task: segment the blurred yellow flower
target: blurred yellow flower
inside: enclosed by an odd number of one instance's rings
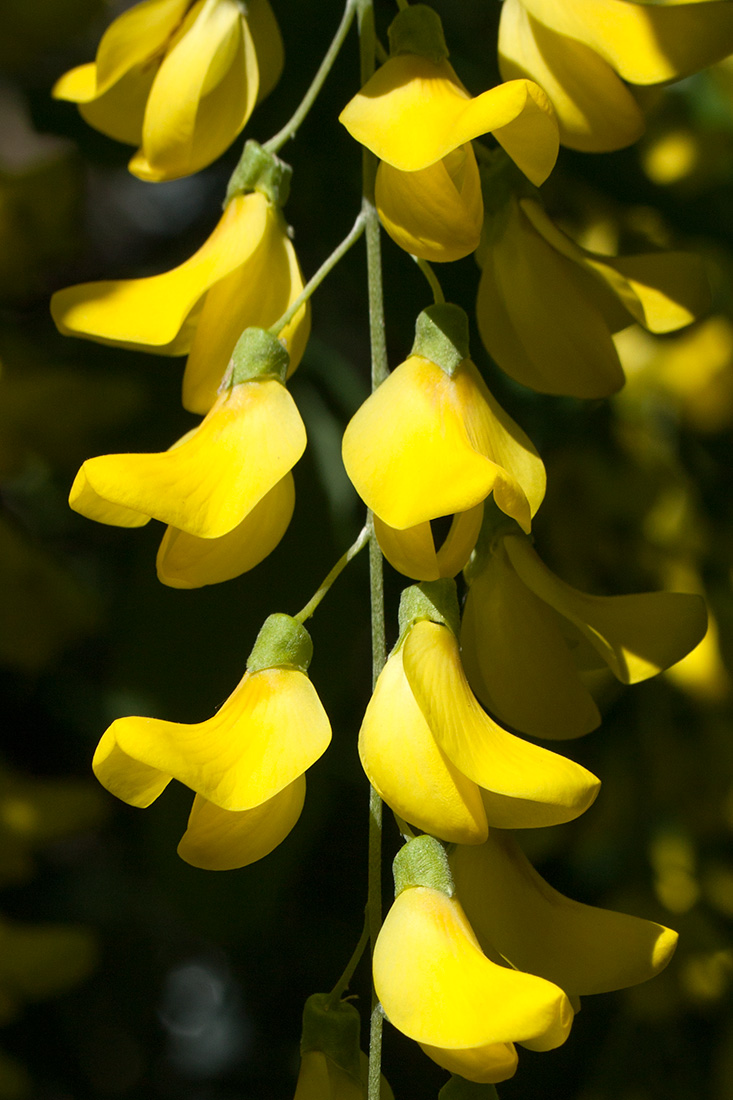
[[[69,502],[73,509],[99,522],[126,527],[142,526],[154,517],[194,538],[212,540],[230,535],[285,476],[302,455],[306,443],[305,428],[292,398],[280,380],[268,376],[239,383],[223,391],[201,424],[170,450],[162,453],[105,455],[85,461],[72,486]],[[190,544],[178,548],[182,554],[196,554]],[[287,511],[287,503],[275,503],[279,514]],[[219,551],[226,558],[232,546],[231,542]]]
[[[693,254],[664,252],[622,257],[606,257],[581,248],[554,225],[536,200],[512,196],[504,207],[487,222],[485,239],[478,256],[483,269],[477,299],[478,327],[485,346],[500,367],[516,381],[541,392],[587,398],[606,397],[624,385],[624,375],[611,334],[636,322],[655,333],[668,333],[689,324],[709,306],[709,287],[699,258]]]
[[[368,1059],[359,1047],[360,1017],[358,1011],[349,1001],[338,1000],[334,1003],[330,994],[313,994],[307,999],[303,1015],[303,1027],[300,1045],[301,1060],[294,1100],[367,1100],[368,1082]],[[380,1100],[394,1100],[393,1092],[383,1075],[380,1084]]]
[[[268,327],[278,319],[303,290],[303,280],[280,208],[263,193],[257,190],[233,196],[212,234],[194,255],[171,271],[151,277],[82,284],[61,290],[52,296],[51,313],[61,333],[165,355],[189,355],[184,378],[183,404],[193,412],[206,413],[213,403],[239,333],[249,326]],[[290,374],[297,366],[307,343],[311,313],[306,303],[278,335],[290,355]]]
[[[105,732],[94,755],[93,767],[99,781],[112,793],[133,806],[148,807],[174,778],[197,792],[186,832],[179,847],[180,856],[197,867],[226,870],[253,862],[270,852],[294,826],[302,808],[305,790],[304,772],[323,754],[331,739],[329,720],[306,673],[313,649],[307,631],[289,616],[273,615],[265,622],[248,661],[244,678],[211,719],[191,725],[141,717],[118,718]]]
[[[676,4],[640,3],[627,0],[503,0],[499,36],[500,71],[505,79],[532,78],[545,90],[557,113],[562,144],[588,152],[610,151],[629,145],[640,137],[644,129],[644,116],[625,80],[633,85],[654,85],[678,80],[733,53],[733,4],[725,0]]]
[[[510,727],[537,737],[572,738],[594,729],[601,721],[600,714],[580,672],[607,667],[622,683],[631,684],[649,678],[681,659],[700,642],[706,631],[705,600],[694,594],[658,592],[603,597],[585,594],[561,581],[540,560],[527,538],[518,533],[497,538],[488,553],[468,569],[470,585],[464,611],[461,637],[463,658],[470,683],[485,706]]]
[[[171,180],[197,172],[218,158],[242,130],[257,102],[276,84],[283,66],[282,40],[269,0],[248,0],[247,6],[232,0],[144,0],[119,16],[102,36],[95,62],[77,67],[60,78],[53,89],[54,97],[76,102],[87,123],[117,140],[140,147],[129,164],[132,174],[149,181]]]
[[[376,178],[376,203],[384,228],[407,251],[429,261],[451,261],[471,253],[479,244],[483,207],[479,176],[471,140],[490,131],[535,185],[544,182],[554,166],[558,149],[557,127],[551,106],[542,90],[530,81],[519,80],[500,85],[472,99],[450,64],[441,25],[435,13],[421,4],[400,12],[390,28],[392,55],[342,111],[340,119],[352,136],[372,151],[381,161]]]
[[[498,952],[511,967],[544,977],[562,988],[570,998],[620,989],[648,980],[667,965],[677,945],[677,933],[654,922],[573,901],[556,891],[536,872],[511,834],[493,828],[485,845],[456,847],[448,855],[456,890],[478,940],[485,952]]]
[[[495,401],[473,363],[466,358],[451,375],[435,363],[414,353],[387,378],[359,409],[347,427],[343,440],[343,458],[346,470],[359,495],[383,522],[401,532],[439,517],[470,511],[492,493],[498,506],[528,531],[545,492],[545,469],[529,438]]]
[[[599,781],[582,766],[512,735],[498,725],[481,709],[466,680],[455,635],[447,625],[422,619],[408,629],[380,675],[364,717],[359,736],[359,753],[365,772],[378,793],[399,816],[423,830],[450,842],[476,844],[485,841],[489,825],[514,828],[544,826],[573,820],[587,809],[598,793]]]

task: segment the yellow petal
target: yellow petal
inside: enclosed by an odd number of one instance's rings
[[[301,1062],[294,1100],[365,1100],[366,1096],[365,1086],[320,1050],[312,1049],[301,1053]],[[388,1094],[384,1090],[384,1078],[380,1097],[385,1100]]]
[[[498,965],[485,957],[458,902],[433,888],[415,887],[404,890],[393,903],[379,934],[373,957],[375,991],[390,1022],[409,1037],[435,1047],[463,1050],[485,1045],[537,1039],[549,1049],[562,1043],[567,1037],[574,1013],[565,994],[556,986],[540,978]]]
[[[244,676],[240,684],[212,718],[204,722],[190,725],[140,717],[121,718],[114,722],[108,732],[127,756],[178,780],[224,810],[247,810],[260,805],[288,786],[322,755],[329,743],[331,734],[328,718],[309,679],[303,673],[288,669],[269,668]]]
[[[477,300],[477,316],[480,334],[488,351],[503,370],[521,384],[542,392],[588,398],[607,396],[621,387],[624,377],[608,325],[587,284],[595,281],[564,256],[558,253],[534,228],[516,202],[512,200],[507,210],[507,223],[501,235],[487,252]]]
[[[246,123],[257,99],[258,69],[254,45],[241,9],[235,0],[200,0],[190,11],[179,33],[163,59],[151,89],[145,114],[141,149],[130,165],[130,171],[142,178],[155,181],[175,179],[205,167],[225,151]]]
[[[461,665],[457,641],[448,628],[429,621],[419,621],[410,631],[403,645],[405,674],[417,702],[438,744],[455,766],[487,792],[484,802],[489,825],[517,828],[554,824],[571,820],[583,813],[596,797],[600,784],[594,775],[570,760],[512,735],[496,724],[482,709],[471,691]]]
[[[544,93],[530,81],[520,80],[501,85],[471,99],[447,61],[436,62],[414,54],[401,54],[389,59],[341,112],[340,120],[355,139],[366,146],[380,159],[403,171],[411,172],[426,168],[460,146],[483,134],[491,132],[530,179],[539,186],[550,174],[558,152],[557,127],[552,109]]]
[[[422,581],[436,580],[442,577],[453,577],[465,566],[478,538],[483,518],[483,503],[468,511],[454,516],[449,531],[437,552],[430,523],[425,523],[399,531],[385,524],[378,516],[374,517],[375,530],[382,552],[393,567],[408,577]]]
[[[197,794],[194,800],[187,827],[177,849],[180,857],[193,866],[207,870],[231,870],[249,865],[266,856],[286,838],[298,820],[304,803],[306,784],[305,776],[301,775],[273,797],[249,810],[233,811],[220,808]]]
[[[363,500],[390,526],[402,530],[439,516],[468,511],[493,492],[498,506],[515,518],[526,531],[544,493],[544,467],[527,437],[496,403],[472,364],[466,359],[451,379],[438,365],[414,355],[398,367],[357,412],[347,427],[343,441],[343,457],[346,471]]]
[[[644,116],[630,91],[607,61],[583,42],[558,34],[532,18],[520,0],[504,0],[499,27],[499,60],[502,77],[506,80],[528,78],[536,82],[547,94],[555,110],[562,144],[587,152],[599,152],[620,149],[637,141],[644,131]]]
[[[278,320],[303,289],[303,280],[294,249],[281,213],[274,205],[267,203],[263,230],[252,251],[238,267],[208,290],[198,319],[183,379],[183,404],[190,411],[205,414],[213,404],[236,342],[244,329],[251,326],[268,328]],[[288,376],[296,369],[304,352],[310,329],[310,306],[306,303],[280,333],[279,338],[291,355]]]
[[[604,283],[633,318],[654,333],[666,333],[688,325],[710,306],[710,290],[700,258],[694,254],[662,252],[623,257],[602,257],[579,247],[556,227],[537,203],[531,200],[520,200],[521,210],[534,227],[555,250],[582,267]]]
[[[501,545],[486,561],[481,571],[470,586],[463,613],[461,638],[463,662],[471,686],[489,711],[513,729],[538,737],[569,738],[582,735],[599,726],[601,717],[592,697],[581,680],[555,612],[530,591],[517,576]]]
[[[229,203],[216,228],[201,248],[189,259],[169,272],[146,278],[81,284],[57,292],[51,300],[51,312],[56,325],[63,334],[79,336],[118,346],[131,346],[156,353],[174,355],[186,353],[190,348],[195,311],[209,288],[246,262],[258,246],[266,230],[268,202],[264,195],[256,192],[243,196],[237,196]]]
[[[100,740],[94,755],[92,765],[96,777],[103,786],[121,800],[139,808],[146,808],[161,794],[170,781],[170,776],[129,756],[119,747],[112,727],[109,727]]]
[[[439,1065],[452,1073],[471,1081],[482,1083],[499,1083],[512,1077],[516,1071],[518,1061],[516,1049],[512,1043],[489,1044],[467,1049],[446,1049],[420,1043],[422,1050]]]
[[[190,0],[144,0],[120,15],[105,32],[100,41],[96,59],[97,77],[97,95],[101,95],[134,68],[151,64],[164,49],[183,19],[190,4]],[[152,64],[153,71],[158,65]]]
[[[584,0],[521,0],[525,7],[534,17],[558,32],[580,40],[594,49],[612,65],[624,79],[637,84],[654,84],[678,79],[720,60],[733,52],[733,3],[723,0],[701,4],[659,5],[630,3],[625,0],[593,0],[592,7]]]
[[[527,541],[510,535],[504,541],[508,558],[521,580],[538,596],[577,627],[597,651],[617,678],[628,685],[655,675],[680,660],[703,639],[707,627],[707,616],[704,599],[696,594],[657,592],[607,597],[588,595],[564,583],[546,568]]]
[[[676,946],[678,934],[654,922],[576,902],[559,893],[540,877],[510,834],[493,829],[486,844],[476,847],[457,847],[449,856],[457,891],[480,943],[488,943],[519,969],[548,978],[572,996],[609,992],[648,980],[667,965]]]
[[[108,522],[109,503],[150,516],[197,537],[210,539],[229,534],[288,472],[304,452],[306,439],[302,420],[288,391],[277,381],[270,378],[243,383],[223,392],[202,424],[178,446],[163,453],[107,455],[85,461],[69,494],[71,507],[100,522]]]
[[[281,33],[274,14],[268,0],[247,0],[246,20],[255,48],[259,73],[258,103],[273,90],[281,75],[284,64],[284,51]]]
[[[290,473],[277,483],[231,532],[218,538],[201,539],[171,527],[167,528],[159,547],[156,563],[158,577],[161,582],[174,588],[191,589],[232,579],[252,569],[269,555],[283,537],[292,516],[295,500],[294,481]]]
[[[471,146],[466,144],[425,169],[405,173],[381,161],[377,173],[375,193],[377,210],[383,226],[397,244],[411,254],[432,262],[445,262],[460,259],[478,248],[483,221],[483,203],[478,168]],[[460,163],[456,165],[452,163],[456,158]]]
[[[80,114],[89,125],[115,140],[134,145],[138,144],[142,136],[142,127],[147,100],[155,73],[155,67],[147,66],[132,69],[100,96],[79,104]]]
[[[70,497],[70,506],[83,515],[105,524],[133,528],[143,526],[149,522],[151,516],[143,514],[138,510],[119,505],[100,496],[92,486],[87,477],[86,464],[84,464],[79,471],[72,486]]]
[[[363,720],[359,736],[359,751],[362,764],[371,784],[395,813],[419,828],[446,841],[469,844],[480,843],[487,835],[486,817],[478,788],[455,768],[438,746],[415,700],[405,677],[401,649],[390,657],[378,680]]]

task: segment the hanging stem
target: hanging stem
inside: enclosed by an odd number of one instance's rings
[[[272,335],[277,336],[314,292],[329,273],[364,232],[366,221],[363,211],[358,215],[350,232],[324,262],[308,282],[300,294],[291,304],[285,312],[268,330]]]
[[[343,972],[334,987],[329,997],[329,1008],[333,1008],[341,998],[348,985],[369,941],[369,924],[366,912],[361,936],[353,953]]]
[[[365,525],[358,537],[349,549],[339,559],[327,575],[317,591],[306,605],[293,617],[302,624],[312,615],[337,578],[347,565],[362,549],[370,537],[369,525]]]
[[[287,141],[293,138],[312,107],[339,52],[347,35],[359,4],[359,0],[347,0],[342,19],[332,42],[322,61],[312,82],[299,106],[290,119],[263,147],[268,151],[276,154]]]
[[[445,298],[440,283],[431,266],[426,260],[414,256],[415,262],[425,277],[432,291],[435,304],[441,304],[445,302]]]

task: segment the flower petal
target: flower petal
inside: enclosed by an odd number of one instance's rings
[[[235,197],[227,206],[216,228],[201,248],[185,262],[171,271],[147,278],[89,283],[66,288],[53,295],[50,309],[61,334],[79,336],[118,346],[131,346],[160,354],[178,355],[188,352],[192,336],[191,316],[210,287],[248,260],[257,247],[266,229],[268,201],[263,194],[255,193]]]
[[[456,888],[479,941],[488,943],[520,970],[542,975],[565,990],[571,996],[608,992],[646,981],[668,964],[677,942],[678,934],[654,922],[573,901],[557,892],[534,870],[512,835],[493,828],[485,845],[455,848],[450,857]]]
[[[510,81],[471,99],[447,60],[436,63],[425,57],[406,53],[391,58],[379,69],[343,110],[339,118],[354,138],[372,151],[380,159],[403,171],[411,172],[426,168],[463,144],[490,131],[535,184],[541,184],[551,172],[558,152],[557,127],[552,109],[544,93],[529,80]]]
[[[446,262],[459,259],[475,251],[480,241],[483,218],[483,204],[478,168],[470,144],[458,148],[441,160],[420,171],[403,172],[382,161],[377,172],[375,191],[376,205],[383,226],[395,242],[409,253],[431,262]],[[459,177],[454,180],[455,171],[450,171],[447,163],[452,158],[460,158]]]
[[[565,1041],[574,1015],[563,991],[541,978],[498,965],[485,957],[458,902],[429,887],[415,887],[404,890],[396,899],[379,933],[373,959],[375,990],[390,1022],[409,1037],[431,1046],[463,1050],[491,1044],[538,1039],[549,1049]]]
[[[474,547],[480,531],[483,515],[483,503],[468,511],[454,515],[449,531],[437,552],[431,527],[428,522],[399,531],[384,523],[378,516],[374,516],[375,531],[383,554],[394,568],[408,577],[422,581],[436,580],[442,577],[453,577],[465,566]]]
[[[420,1043],[421,1048],[433,1061],[450,1072],[471,1081],[482,1083],[499,1083],[512,1077],[516,1071],[518,1060],[516,1049],[512,1043],[488,1044],[468,1049],[447,1049]]]
[[[208,290],[199,315],[183,379],[183,405],[191,411],[205,414],[213,404],[236,342],[245,328],[252,326],[268,328],[278,320],[303,289],[303,278],[281,212],[268,202],[262,232],[250,254],[232,271]],[[306,303],[280,333],[279,338],[290,354],[289,376],[296,369],[304,352],[310,329],[310,305]]]
[[[275,87],[282,73],[284,62],[284,51],[281,33],[276,19],[268,0],[248,0],[246,18],[247,23],[255,48],[259,73],[258,102],[265,98]]]
[[[210,539],[198,538],[172,527],[168,527],[161,542],[156,560],[157,576],[162,583],[174,588],[191,589],[232,579],[252,569],[271,553],[285,533],[293,513],[295,498],[293,475],[288,472],[260,501],[231,532],[218,538]]]
[[[313,686],[303,673],[290,669],[269,668],[252,674],[246,673],[239,685],[214,716],[205,722],[189,725],[142,717],[129,717],[116,720],[108,730],[126,755],[178,780],[224,810],[247,810],[260,805],[288,786],[321,756],[330,742],[331,732],[328,719]]]
[[[549,245],[526,217],[513,199],[507,209],[507,222],[502,233],[486,252],[477,303],[478,326],[483,342],[500,367],[515,380],[538,391],[587,398],[607,396],[623,386],[624,377],[607,322],[597,304],[593,278]]]
[[[359,736],[359,754],[369,781],[394,812],[417,827],[446,841],[469,844],[481,843],[487,834],[486,817],[478,788],[452,764],[438,746],[414,698],[404,674],[401,648],[390,657],[380,675],[365,714]]]
[[[463,662],[471,686],[488,710],[510,727],[533,736],[551,738],[570,738],[583,735],[599,725],[602,718],[592,697],[581,680],[555,612],[530,591],[517,576],[500,546],[487,560],[470,586],[463,613],[461,638]]]
[[[152,181],[169,180],[190,174],[208,165],[225,151],[243,127],[256,103],[258,88],[258,66],[253,42],[241,9],[233,0],[200,0],[193,7],[161,64],[152,86],[145,115],[141,150],[129,165],[133,174]]]
[[[240,384],[221,394],[214,407],[198,428],[176,447],[163,453],[106,455],[85,461],[69,494],[71,507],[101,522],[109,522],[105,515],[106,502],[150,516],[199,538],[217,538],[231,532],[301,457],[306,444],[305,429],[292,397],[278,380],[267,378]]]
[[[112,794],[129,804],[141,808],[146,808],[161,794],[172,778],[155,767],[143,763],[127,754],[119,747],[112,727],[109,727],[100,740],[94,755],[92,765],[95,774],[100,783]]]
[[[583,42],[557,33],[531,17],[520,0],[504,0],[499,27],[499,60],[502,77],[506,80],[528,78],[536,82],[547,94],[556,112],[562,145],[587,152],[599,152],[620,149],[637,141],[644,131],[644,117],[632,94],[608,62]]]
[[[580,40],[594,49],[612,65],[624,79],[637,84],[654,84],[680,79],[733,53],[733,3],[719,0],[703,4],[691,3],[672,5],[630,3],[625,0],[595,0],[590,7],[586,0],[521,0],[534,17],[558,32]]]
[[[148,64],[160,54],[183,20],[190,5],[190,0],[143,0],[120,15],[109,27],[101,38],[96,58],[97,80],[97,96],[102,94],[134,68]]]
[[[481,708],[470,689],[461,665],[457,641],[448,628],[429,621],[419,621],[409,632],[403,646],[405,674],[417,702],[438,744],[459,770],[487,792],[484,802],[489,826],[520,828],[554,824],[571,820],[583,813],[597,796],[600,783],[590,772],[564,757],[524,741],[502,729]]]
[[[544,565],[526,540],[511,535],[503,540],[508,558],[520,578],[534,593],[576,626],[594,647],[617,678],[627,684],[635,683],[655,675],[680,660],[702,640],[707,626],[706,602],[697,594],[658,592],[602,597],[580,592],[559,579]]]
[[[301,775],[270,799],[248,810],[232,811],[220,808],[197,794],[194,800],[187,827],[177,849],[180,857],[193,866],[207,870],[230,870],[247,866],[266,856],[285,839],[297,822],[304,804],[306,784],[305,776]]]

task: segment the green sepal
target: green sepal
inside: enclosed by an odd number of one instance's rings
[[[249,326],[240,336],[233,350],[231,358],[231,381],[233,385],[265,377],[276,377],[281,383],[285,382],[290,361],[289,354],[278,338],[265,329]]]
[[[487,559],[495,553],[501,541],[508,535],[519,536],[525,539],[529,538],[514,519],[500,510],[493,499],[489,497],[484,502],[484,511],[481,529],[474,549],[463,571],[464,577],[469,586],[482,570]]]
[[[331,1006],[329,993],[315,993],[308,998],[304,1007],[300,1051],[302,1055],[310,1051],[320,1051],[353,1079],[361,1086],[360,1045],[360,1016],[355,1007],[342,999]]]
[[[423,4],[414,4],[400,11],[391,24],[388,30],[391,55],[411,53],[426,57],[437,64],[449,57],[449,53],[445,39],[442,25],[439,15],[431,8]]]
[[[281,207],[285,205],[289,194],[292,168],[286,163],[255,141],[251,139],[246,142],[241,158],[228,183],[224,207],[237,195],[258,191],[265,195],[271,202]]]
[[[450,303],[437,303],[425,309],[418,315],[411,355],[419,356],[436,364],[448,375],[452,377],[462,362],[470,356],[469,337],[469,326],[467,314],[461,307]]]
[[[450,898],[456,893],[446,851],[442,843],[434,837],[425,834],[407,842],[397,854],[393,863],[393,870],[396,898],[406,889],[421,886],[438,890]]]
[[[438,1100],[499,1100],[497,1090],[493,1084],[473,1082],[453,1074],[450,1079],[438,1094]]]
[[[252,673],[270,668],[287,668],[306,673],[312,659],[313,645],[308,631],[294,618],[285,614],[277,613],[269,616],[261,628],[247,662],[247,670]]]
[[[458,602],[456,582],[453,578],[442,578],[435,581],[427,581],[404,589],[401,596],[398,615],[400,638],[404,636],[409,629],[421,620],[427,620],[447,626],[457,638],[460,631],[460,612]]]

